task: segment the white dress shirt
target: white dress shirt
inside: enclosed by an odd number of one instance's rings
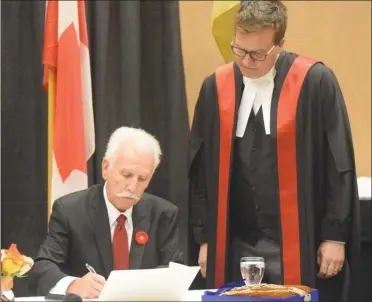
[[[114,233],[117,223],[117,218],[122,214],[126,216],[125,227],[127,231],[128,239],[128,246],[129,250],[130,250],[133,233],[133,226],[132,213],[133,207],[130,208],[123,213],[114,207],[112,203],[108,200],[107,196],[106,187],[106,182],[103,189],[104,200],[105,200],[108,215],[110,228],[111,238],[112,243]],[[57,284],[49,292],[53,294],[65,295],[68,287],[74,280],[79,278],[71,276],[66,276],[57,282]]]
[[[117,218],[122,214],[126,216],[125,227],[127,232],[128,238],[128,247],[130,251],[133,233],[133,228],[132,213],[133,207],[132,207],[128,209],[124,212],[120,212],[117,208],[114,207],[112,203],[108,201],[106,190],[106,184],[105,184],[103,192],[108,214],[111,234],[111,243],[113,239],[113,235],[117,224]]]
[[[244,89],[241,101],[239,108],[238,115],[236,135],[238,137],[243,137],[245,132],[249,117],[253,108],[254,113],[257,114],[258,110],[262,105],[263,119],[264,121],[265,133],[270,136],[270,120],[271,102],[274,86],[274,78],[276,73],[275,64],[268,73],[261,77],[256,79],[245,77],[243,75]]]

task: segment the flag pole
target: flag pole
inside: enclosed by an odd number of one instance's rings
[[[55,97],[56,75],[56,71],[54,67],[49,67],[48,72],[48,217],[47,221],[49,224],[49,219],[51,211],[52,197],[52,183],[53,161],[53,143],[54,121]]]

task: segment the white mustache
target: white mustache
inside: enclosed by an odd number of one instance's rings
[[[116,194],[117,197],[124,198],[129,198],[134,199],[138,201],[140,198],[136,195],[132,193],[128,192],[123,192]]]

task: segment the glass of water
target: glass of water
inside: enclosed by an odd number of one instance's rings
[[[265,265],[264,258],[260,257],[242,257],[240,263],[240,269],[242,277],[247,285],[255,285],[260,284],[262,280],[264,275]]]

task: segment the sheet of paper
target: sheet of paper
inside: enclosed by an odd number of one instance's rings
[[[190,267],[174,263],[170,263],[169,268],[134,270],[112,271],[108,278],[99,298],[99,301],[182,301],[190,286],[199,271],[200,267]]]

